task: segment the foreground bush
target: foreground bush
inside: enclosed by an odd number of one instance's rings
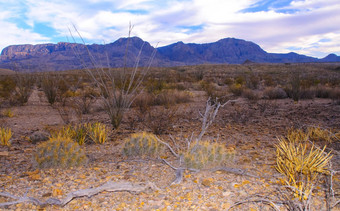
[[[309,207],[313,189],[320,179],[321,175],[330,175],[330,161],[332,157],[330,153],[325,153],[326,146],[321,149],[317,147],[312,143],[310,141],[312,137],[316,137],[309,128],[306,133],[301,130],[292,130],[288,133],[287,138],[281,138],[276,148],[276,159],[277,163],[276,167],[277,171],[283,175],[283,179],[282,181],[285,189],[287,190],[285,198],[290,199],[295,199],[305,208]]]
[[[223,144],[217,143],[212,143],[208,141],[204,141],[191,146],[187,152],[183,154],[185,166],[190,169],[204,169],[208,168],[219,167],[221,166],[228,161],[232,160],[235,155],[235,151],[233,150],[228,150]]]
[[[131,135],[131,137],[130,137],[125,140],[125,144],[123,148],[123,155],[129,157],[146,157],[157,158],[164,150],[164,145],[157,140],[156,136],[150,133],[144,132],[140,133],[136,133]]]
[[[12,132],[11,129],[7,128],[0,128],[0,144],[5,146],[9,146],[11,145],[10,140],[12,136]]]
[[[49,140],[38,145],[36,153],[34,155],[34,162],[37,167],[42,168],[65,168],[83,165],[88,160],[83,150],[81,149],[79,145],[69,138],[61,137],[57,137],[55,138],[50,138]]]

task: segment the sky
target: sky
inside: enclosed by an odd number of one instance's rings
[[[187,43],[205,43],[214,42],[224,38],[231,37],[251,41],[259,45],[266,51],[272,53],[283,53],[294,52],[320,58],[324,57],[331,53],[340,54],[340,0],[0,0],[0,51],[7,46],[21,44],[33,44],[67,42],[73,42],[70,34],[73,34],[77,42],[80,42],[73,27],[74,25],[87,44],[105,44],[113,42],[122,37],[128,37],[130,22],[133,26],[132,36],[137,36],[148,42],[153,46],[163,46],[180,41]]]

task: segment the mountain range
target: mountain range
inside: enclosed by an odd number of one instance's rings
[[[94,44],[90,45],[62,42],[55,44],[21,45],[14,45],[4,48],[0,56],[0,68],[11,69],[17,71],[55,71],[99,67],[123,67],[124,65],[131,67],[135,65],[136,59],[141,51],[140,57],[139,66],[147,66],[153,53],[156,52],[151,65],[160,67],[169,66],[195,65],[202,64],[241,64],[246,62],[263,63],[294,63],[327,62],[340,62],[340,56],[332,54],[320,59],[291,52],[286,54],[273,53],[269,53],[265,51],[258,45],[252,42],[233,38],[226,38],[212,43],[200,44],[179,42],[162,47],[155,48],[148,43],[137,37],[130,38],[121,38],[112,43],[103,45]],[[129,47],[126,49],[127,43]]]

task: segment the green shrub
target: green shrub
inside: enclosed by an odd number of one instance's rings
[[[70,138],[60,137],[56,137],[54,138],[50,138],[49,140],[38,145],[36,153],[34,155],[34,162],[37,167],[42,168],[51,168],[55,167],[59,168],[65,168],[82,165],[88,161],[83,149],[81,149],[79,145]]]
[[[204,169],[222,166],[225,163],[233,158],[235,154],[235,150],[228,150],[223,144],[217,143],[212,143],[209,141],[205,141],[201,142],[191,146],[187,152],[183,154],[184,159],[184,163],[187,168],[196,169]]]
[[[136,133],[131,135],[131,137],[130,137],[125,140],[125,144],[123,150],[123,155],[129,157],[148,157],[155,158],[159,156],[164,150],[164,145],[159,142],[155,136],[155,135],[146,132],[142,132],[140,133]]]

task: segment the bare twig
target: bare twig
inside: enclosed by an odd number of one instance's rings
[[[112,182],[110,181],[98,187],[80,190],[69,193],[65,198],[61,200],[53,198],[49,198],[47,201],[43,202],[35,198],[31,197],[27,197],[25,196],[21,197],[15,196],[6,192],[0,192],[0,196],[8,198],[16,199],[16,201],[0,203],[0,207],[4,207],[16,204],[23,203],[31,203],[42,206],[43,205],[55,205],[64,206],[75,198],[87,196],[89,198],[95,195],[104,191],[111,192],[117,192],[124,191],[138,193],[146,191],[147,189],[160,190],[155,184],[151,182],[143,183],[119,182]]]

